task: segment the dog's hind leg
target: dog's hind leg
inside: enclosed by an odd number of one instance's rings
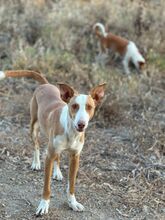
[[[60,155],[57,155],[57,156],[54,162],[53,178],[54,179],[61,181],[62,181],[63,177],[63,176],[60,169]]]
[[[34,146],[34,153],[33,160],[31,168],[34,170],[39,170],[41,168],[40,161],[40,154],[39,145],[38,136],[39,130],[39,126],[37,118],[37,114],[38,108],[35,96],[33,96],[33,97],[30,104],[30,111],[31,117],[30,130],[31,136]]]

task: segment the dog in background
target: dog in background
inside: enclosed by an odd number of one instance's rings
[[[127,74],[130,74],[129,65],[130,60],[135,66],[138,72],[140,73],[145,63],[145,59],[143,57],[140,53],[137,47],[134,42],[128,40],[119,36],[113,34],[109,32],[108,34],[105,30],[105,29],[104,25],[100,23],[96,23],[93,27],[94,32],[97,37],[98,37],[99,41],[99,60],[101,60],[102,65],[103,63],[107,57],[109,51],[116,53],[116,52],[123,58],[122,63],[124,68],[124,72]]]
[[[104,95],[105,83],[97,86],[90,90],[89,94],[80,94],[67,84],[62,83],[58,83],[58,89],[56,86],[49,84],[45,77],[36,72],[32,71],[21,70],[19,71],[0,71],[0,80],[1,80],[7,77],[29,77],[39,81],[42,85],[38,86],[33,95],[30,105],[31,124],[30,122],[32,140],[34,144],[34,156],[31,168],[36,170],[40,169],[40,156],[38,136],[39,128],[43,131],[48,138],[48,148],[45,163],[45,171],[43,195],[35,215],[40,215],[48,213],[51,192],[50,187],[50,182],[54,164],[53,178],[61,181],[63,177],[60,168],[60,154],[65,150],[69,151],[70,158],[69,177],[68,182],[67,195],[69,207],[76,211],[84,211],[84,206],[78,202],[75,197],[75,188],[76,176],[78,171],[80,154],[84,145],[85,137],[85,131],[88,126],[89,121],[94,115],[95,108],[101,101]]]

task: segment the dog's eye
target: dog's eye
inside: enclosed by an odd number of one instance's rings
[[[87,103],[86,108],[89,112],[92,108],[92,106],[88,104]]]
[[[75,104],[72,105],[72,109],[74,110],[78,110],[79,106],[79,105],[75,103]]]

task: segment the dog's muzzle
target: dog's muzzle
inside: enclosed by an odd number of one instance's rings
[[[83,132],[85,129],[85,122],[81,121],[79,121],[76,127],[77,131],[79,132]]]

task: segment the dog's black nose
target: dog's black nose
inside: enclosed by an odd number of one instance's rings
[[[85,122],[81,121],[79,122],[78,123],[78,128],[81,132],[85,126]]]

